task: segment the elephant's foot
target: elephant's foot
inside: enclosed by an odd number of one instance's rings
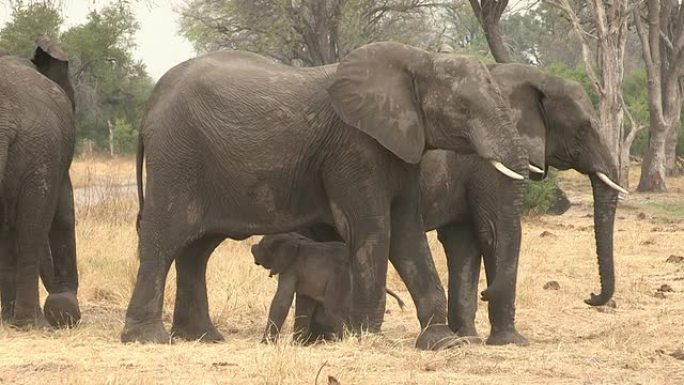
[[[492,331],[489,337],[486,342],[487,345],[501,345],[514,344],[520,346],[525,346],[529,345],[529,341],[514,328],[501,331]]]
[[[469,325],[467,326],[463,326],[457,327],[459,328],[455,330],[455,334],[460,337],[478,337],[478,334],[476,329],[474,325]]]
[[[418,337],[415,345],[417,349],[424,350],[441,350],[473,343],[480,343],[479,337],[460,337],[452,332],[448,325],[442,324],[431,325],[424,329]]]
[[[201,326],[197,326],[197,324],[191,325],[182,325],[174,324],[172,327],[172,336],[175,337],[190,341],[197,341],[211,343],[221,342],[224,341],[224,336],[210,323],[207,325]]]
[[[14,316],[7,321],[10,326],[17,329],[22,330],[29,330],[33,329],[44,328],[48,326],[48,324],[39,307],[38,307],[35,312],[27,312],[26,314],[22,314],[22,312],[15,312]]]
[[[0,312],[0,320],[4,323],[10,323],[14,315],[14,306],[8,306],[10,305],[6,306],[3,306]]]
[[[165,330],[161,321],[157,321],[150,323],[136,323],[129,321],[127,321],[122,332],[121,339],[123,343],[137,342],[144,343],[149,343],[170,344],[170,334]]]
[[[71,292],[61,292],[63,293],[49,294],[44,305],[44,311],[45,317],[51,326],[63,328],[71,328],[76,326],[79,322],[81,318],[81,315],[77,298],[75,294]]]

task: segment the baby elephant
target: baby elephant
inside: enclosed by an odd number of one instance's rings
[[[262,342],[273,341],[277,339],[296,293],[294,333],[296,339],[304,343],[308,343],[321,339],[330,340],[338,338],[342,335],[344,322],[350,312],[351,304],[351,282],[348,249],[343,242],[316,242],[296,233],[281,234],[264,236],[262,240],[251,248],[256,264],[270,270],[270,276],[279,275],[277,291],[270,306],[268,320]],[[394,297],[403,311],[404,303],[396,294],[387,288],[386,292]]]

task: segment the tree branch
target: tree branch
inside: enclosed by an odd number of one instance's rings
[[[594,62],[589,45],[588,37],[594,38],[594,36],[590,34],[583,28],[577,15],[570,5],[567,0],[543,0],[547,3],[561,10],[569,18],[574,30],[580,41],[583,59],[587,75],[595,91],[601,95],[605,95],[605,90],[599,80],[599,78],[594,69],[593,62]]]

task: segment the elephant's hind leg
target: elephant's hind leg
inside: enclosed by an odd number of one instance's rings
[[[193,242],[176,258],[177,288],[172,330],[173,336],[189,340],[200,340],[204,342],[214,342],[223,341],[223,337],[213,325],[209,316],[206,281],[206,270],[209,257],[218,245],[223,241],[224,237],[204,237]]]
[[[50,247],[53,259],[45,262],[41,261],[41,278],[49,293],[44,306],[45,317],[52,326],[59,327],[73,327],[79,322],[81,315],[77,298],[78,282],[78,276],[76,256],[75,233],[75,222],[73,196],[71,180],[67,177],[62,186],[55,215],[49,235]],[[44,265],[48,265],[52,269],[47,269]]]
[[[40,262],[50,258],[50,250],[48,236],[50,221],[46,219],[52,217],[48,213],[52,211],[49,202],[38,192],[30,191],[23,195],[18,203],[18,216],[16,230],[16,292],[13,323],[17,327],[37,326],[43,324],[45,320],[40,309],[38,284],[39,276]]]
[[[122,342],[163,343],[170,343],[170,335],[164,328],[162,321],[162,313],[165,283],[172,260],[184,246],[178,239],[190,239],[186,234],[172,229],[159,230],[155,228],[154,224],[147,223],[143,220],[141,225],[139,247],[139,257],[140,263],[136,280],[136,284],[127,310],[125,323],[121,338]]]

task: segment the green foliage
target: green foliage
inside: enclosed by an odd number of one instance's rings
[[[135,152],[137,144],[138,132],[134,127],[134,126],[124,119],[116,119],[112,128],[114,147],[115,152],[120,153],[131,153]]]
[[[134,150],[130,145],[130,137],[141,118],[145,103],[153,87],[153,81],[148,75],[143,64],[134,60],[132,52],[135,47],[133,37],[139,26],[129,5],[124,1],[114,1],[111,5],[90,13],[85,24],[75,26],[60,35],[62,21],[56,6],[51,1],[22,3],[16,1],[13,11],[13,18],[0,32],[0,47],[18,56],[30,57],[35,47],[35,39],[45,34],[58,41],[69,55],[71,74],[76,96],[76,119],[78,139],[92,139],[101,150],[109,147],[109,122],[114,122],[117,129],[115,149],[126,152]]]
[[[523,201],[523,210],[528,215],[541,215],[546,213],[554,202],[555,194],[557,187],[557,180],[558,172],[554,169],[550,169],[546,178],[540,181],[529,181],[526,190]]]
[[[35,43],[38,38],[42,36],[47,36],[53,39],[57,39],[59,35],[59,28],[63,21],[58,10],[51,2],[37,3],[33,3],[25,5],[20,1],[14,5],[12,12],[12,20],[7,23],[0,31],[0,49],[5,51],[9,54],[24,57],[31,57],[35,48]]]
[[[645,68],[641,68],[625,76],[623,84],[623,96],[626,104],[636,123],[648,127],[650,123],[650,114],[648,104],[648,91],[647,76]],[[646,153],[649,139],[648,130],[643,130],[637,134],[629,153],[635,155],[642,155]],[[628,120],[626,123],[627,131],[631,130],[631,125]]]
[[[180,31],[194,46],[199,53],[222,48],[229,48],[250,51],[266,55],[288,64],[309,66],[337,62],[350,51],[364,44],[375,41],[390,40],[421,46],[429,45],[432,29],[426,21],[428,14],[425,10],[438,7],[420,2],[401,0],[321,0],[305,2],[286,0],[188,0],[181,8]]]
[[[144,104],[152,89],[152,81],[147,74],[143,64],[134,61],[131,51],[134,47],[133,36],[139,27],[130,9],[124,3],[91,12],[86,23],[72,28],[64,33],[62,37],[63,46],[70,55],[71,59],[72,78],[76,86],[77,96],[79,131],[79,137],[94,140],[98,147],[103,148],[108,147],[108,122],[123,119],[130,125],[137,126],[142,114]]]

